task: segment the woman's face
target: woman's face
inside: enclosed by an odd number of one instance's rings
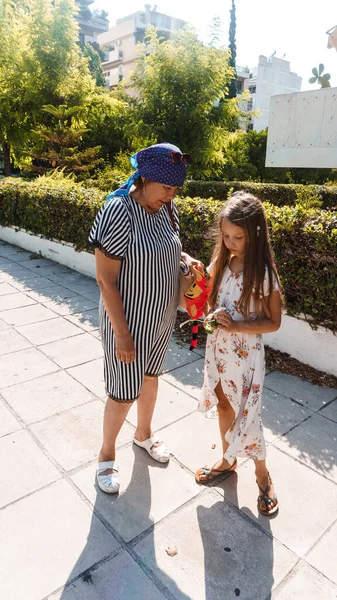
[[[246,234],[244,228],[238,226],[230,222],[229,219],[224,217],[221,222],[221,228],[223,240],[224,244],[234,256],[243,257],[245,252],[246,242]]]
[[[162,184],[146,180],[143,183],[142,193],[140,197],[143,201],[142,203],[145,208],[151,212],[157,212],[165,204],[174,199],[180,188]]]

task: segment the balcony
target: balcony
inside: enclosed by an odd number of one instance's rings
[[[123,57],[123,53],[121,49],[115,48],[105,54],[102,64],[108,63],[112,63],[122,61]]]

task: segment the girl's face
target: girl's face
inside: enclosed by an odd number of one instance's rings
[[[246,245],[246,234],[244,228],[238,226],[230,222],[228,218],[224,217],[221,221],[221,230],[224,244],[233,255],[242,258],[244,257]]]

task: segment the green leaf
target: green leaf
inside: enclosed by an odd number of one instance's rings
[[[319,75],[321,75],[323,73],[324,69],[324,64],[320,63],[319,66]]]
[[[316,83],[317,79],[317,77],[312,77],[309,79],[309,83],[313,84]]]

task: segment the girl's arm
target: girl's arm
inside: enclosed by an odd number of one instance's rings
[[[112,259],[99,250],[95,249],[96,267],[96,277],[101,293],[106,311],[112,326],[116,340],[116,353],[117,359],[127,363],[135,361],[135,350],[134,345],[125,316],[123,305],[117,283],[121,264],[120,260]]]
[[[224,311],[220,311],[216,313],[216,320],[223,329],[229,332],[238,333],[252,333],[259,334],[270,333],[278,330],[281,323],[281,300],[279,291],[274,290],[269,297],[269,309],[268,306],[268,298],[262,298],[262,306],[265,316],[261,319],[245,321],[234,321],[230,315]]]

